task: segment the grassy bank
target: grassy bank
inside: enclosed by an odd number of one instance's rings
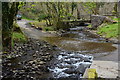
[[[103,26],[99,27],[97,33],[98,34],[102,36],[105,36],[107,38],[117,38],[119,34],[118,33],[118,23],[114,23],[116,24],[110,24]]]
[[[24,34],[23,34],[19,32],[13,32],[13,42],[26,42],[27,40],[27,39]]]
[[[118,22],[118,18],[114,18],[112,19],[118,23],[111,24],[107,24],[107,23],[102,24],[97,30],[97,34],[98,34],[107,38],[118,38],[119,33],[118,32],[118,31],[120,27],[120,26],[117,25],[120,24],[120,22]]]
[[[14,29],[12,37],[13,43],[12,41],[13,45],[12,43],[13,47],[15,42],[19,43],[23,43],[27,41],[27,38],[22,32],[18,25],[14,22],[13,27],[14,25]]]
[[[22,19],[30,20],[34,20],[35,19],[31,19],[24,16],[22,16]]]

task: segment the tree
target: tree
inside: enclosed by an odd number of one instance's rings
[[[72,7],[73,3],[69,3],[59,2],[46,2],[44,3],[40,3],[45,7],[41,10],[43,10],[44,14],[49,15],[51,16],[49,17],[48,18],[48,19],[51,24],[53,24],[55,30],[66,28],[64,25],[64,23],[62,22],[65,18],[65,20],[70,19],[70,17],[71,17],[73,12],[72,11],[75,7],[75,3],[74,6],[73,5]]]
[[[99,8],[103,6],[104,4],[104,2],[87,2],[82,4],[85,9],[86,7],[85,11],[87,11],[89,13],[97,15],[99,14]]]
[[[19,7],[19,2],[2,2],[2,38],[3,50],[4,48],[11,49],[12,47],[12,40],[13,26],[13,22],[18,11]]]
[[[118,3],[116,2],[114,6],[113,15],[116,15],[117,17],[118,7]]]
[[[71,14],[73,14],[73,11],[77,8],[77,4],[74,2],[72,2],[71,5],[72,9]]]

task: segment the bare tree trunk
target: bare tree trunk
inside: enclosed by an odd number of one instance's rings
[[[77,19],[80,19],[80,13],[78,9],[77,10]]]
[[[116,15],[117,17],[118,8],[117,10],[118,6],[117,8],[118,4],[117,1],[114,6],[114,11],[113,15]]]
[[[17,13],[18,9],[18,7],[19,3],[17,3],[13,2],[11,6],[11,3],[7,2],[2,2],[2,38],[3,50],[4,48],[11,49],[12,47],[12,39],[13,25],[14,18]]]

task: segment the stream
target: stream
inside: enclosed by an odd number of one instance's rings
[[[107,54],[107,53],[115,51],[117,48],[113,46],[113,44],[109,41],[108,41],[105,39],[97,35],[91,33],[87,31],[86,30],[84,27],[80,26],[76,26],[76,28],[71,28],[70,31],[64,33],[60,36],[46,37],[45,37],[42,39],[53,45],[57,45],[59,47],[64,50],[70,51],[81,52],[83,54],[94,54],[98,53],[96,54],[100,53]]]
[[[53,65],[55,62],[54,68],[53,66],[49,67],[49,70],[52,71],[54,77],[57,78],[63,77],[78,78],[82,78],[82,77],[84,73],[86,68],[89,68],[92,63],[93,59],[93,57],[95,58],[105,56],[110,54],[110,52],[112,52],[116,50],[116,47],[112,46],[112,43],[111,43],[105,39],[96,35],[89,33],[91,32],[86,31],[84,27],[80,26],[76,26],[76,28],[70,28],[70,31],[66,32],[59,36],[49,37],[45,37],[42,39],[48,42],[53,45],[56,45],[64,51],[64,52],[62,52],[57,56],[56,60],[52,61]],[[66,51],[71,51],[69,52],[65,52]]]
[[[86,31],[84,27],[80,26],[77,26],[73,28],[70,28],[70,31],[66,32],[59,36],[41,37],[39,39],[47,42],[51,45],[55,45],[60,49],[55,49],[47,46],[43,47],[39,47],[41,46],[36,43],[34,44],[36,44],[35,49],[36,47],[37,51],[32,50],[31,51],[32,47],[30,47],[30,50],[27,45],[26,48],[28,48],[27,52],[28,54],[24,54],[23,56],[11,59],[6,62],[3,69],[5,72],[2,74],[6,77],[4,78],[19,78],[23,77],[32,79],[41,78],[63,78],[76,78],[76,80],[82,77],[84,73],[86,68],[89,68],[92,63],[93,59],[96,58],[103,56],[108,55],[112,52],[114,52],[117,48],[113,46],[114,45],[105,39]],[[51,58],[50,54],[52,54],[53,57]],[[43,53],[38,53],[38,52],[42,52]],[[32,31],[34,31],[35,32],[33,28]],[[47,57],[46,59],[43,57]],[[30,34],[26,32],[28,31],[25,32],[28,34]],[[40,43],[40,44],[45,45],[41,43]],[[43,69],[45,67],[45,68],[46,70]],[[42,56],[43,58],[40,58]],[[51,59],[51,60],[48,60],[48,59]],[[32,67],[29,66],[32,65]],[[44,63],[42,64],[39,63]],[[46,44],[48,43],[44,43]],[[30,45],[32,46],[32,44]],[[49,58],[48,57],[49,56],[50,56]],[[41,66],[42,65],[42,69]],[[44,66],[48,66],[46,67]],[[37,37],[37,34],[36,35]]]

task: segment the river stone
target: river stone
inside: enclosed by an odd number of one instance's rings
[[[11,66],[13,64],[9,63],[8,62],[8,66]]]
[[[62,53],[66,55],[61,55],[63,58],[57,61],[56,59],[53,61],[57,62],[55,63],[51,61],[51,64],[46,64],[50,66],[45,67],[47,66],[46,65],[45,63],[49,61],[47,60],[50,60],[52,56],[51,57],[52,53],[47,52],[49,51],[45,52],[44,52],[45,50],[49,50],[47,49],[50,48],[52,49],[52,46],[50,45],[48,45],[45,43],[47,42],[39,42],[39,40],[37,44],[35,43],[38,41],[33,42],[32,41],[30,42],[28,43],[30,44],[26,43],[29,45],[24,44],[25,45],[21,45],[25,47],[19,48],[20,54],[19,52],[15,53],[17,55],[26,53],[30,53],[30,56],[38,56],[35,58],[36,57],[31,58],[35,61],[29,60],[30,61],[26,60],[23,65],[24,65],[22,69],[25,70],[25,78],[27,75],[31,75],[33,70],[34,74],[36,74],[38,70],[39,74],[41,74],[41,71],[46,72],[50,71],[48,69],[48,67],[53,67],[55,68],[57,64],[58,66],[56,67],[66,68],[69,70],[66,70],[66,73],[70,73],[70,74],[74,73],[78,73],[77,69],[76,71],[77,66],[76,66],[72,63],[76,63],[74,59],[73,61],[71,56],[70,56],[71,54],[75,55],[75,53],[73,52],[62,51],[64,52]],[[71,64],[64,64],[60,66],[58,65],[64,63],[65,58],[67,59],[71,59],[71,60],[67,62]],[[20,73],[24,73],[20,70],[18,70],[18,74]],[[45,48],[44,47],[46,46],[43,47],[44,43],[48,48]],[[21,75],[21,78],[23,74],[21,74],[17,76],[20,76]],[[42,46],[38,46],[40,43]],[[80,56],[77,58],[75,59],[78,59],[80,58]],[[56,57],[54,56],[56,58],[59,56],[57,55]],[[29,46],[31,47],[29,49],[28,45]],[[31,48],[33,49],[35,50],[31,50]],[[36,52],[36,51],[40,51],[40,52]],[[13,69],[11,70],[15,70],[17,69]],[[41,50],[43,51],[43,52],[41,52]],[[34,39],[32,40],[34,41]],[[12,54],[13,56],[13,53]],[[11,54],[10,55],[11,57]],[[42,49],[41,48],[42,47]]]
[[[86,66],[85,68],[84,64],[79,64],[78,68],[75,70],[82,74],[85,72]]]
[[[15,73],[18,71],[16,70],[11,71],[14,73]]]
[[[41,65],[36,65],[39,67],[37,68],[41,67]]]
[[[74,55],[70,56],[73,58],[82,58],[82,56],[76,54]]]
[[[42,44],[38,43],[36,44],[40,46]]]
[[[50,55],[50,53],[46,53],[46,55]]]
[[[43,45],[44,48],[48,48],[48,46],[47,45]]]
[[[79,64],[79,65],[77,69],[78,72],[82,74],[85,72],[86,68],[89,68],[91,64],[89,63],[83,63]]]
[[[69,64],[75,64],[77,61],[71,59],[68,61],[63,61]]]
[[[84,62],[90,62],[90,57],[84,57]]]
[[[47,60],[48,59],[44,59],[42,60],[46,62]]]
[[[58,47],[55,45],[51,46],[54,47]]]
[[[55,66],[62,69],[62,68],[75,68],[75,66],[74,65],[70,65],[70,64],[64,64],[63,62],[62,64],[57,64],[57,66]],[[64,65],[63,64],[64,64]]]
[[[41,65],[45,63],[46,62],[40,61],[39,64]]]
[[[38,66],[36,65],[33,67],[37,70],[38,70]]]
[[[64,67],[72,69],[73,67],[75,69],[77,67],[73,65],[67,65]]]
[[[30,61],[27,63],[32,64],[33,64],[34,61]]]
[[[20,62],[17,64],[21,65],[23,63]]]
[[[38,55],[34,54],[33,57],[36,57]]]
[[[20,70],[21,72],[25,72],[25,70]]]
[[[68,54],[60,54],[63,56],[68,56]]]
[[[37,54],[39,51],[36,51]]]
[[[62,72],[64,72],[68,74],[76,74],[77,73],[75,69],[73,68],[69,68],[71,69],[67,69]]]
[[[42,73],[38,71],[35,72],[40,75],[42,74]]]
[[[35,68],[36,65],[34,64],[31,65]]]

